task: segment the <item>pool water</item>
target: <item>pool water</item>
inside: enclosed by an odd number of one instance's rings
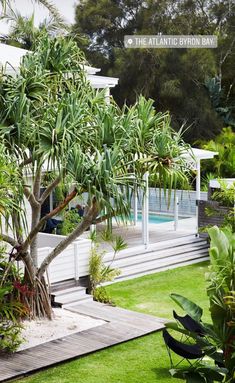
[[[169,216],[159,215],[151,213],[149,213],[149,223],[160,224],[158,223],[170,222],[174,220],[174,217]],[[138,213],[137,218],[138,221],[142,221],[142,213]],[[132,212],[131,217],[132,221],[134,219],[134,215]]]

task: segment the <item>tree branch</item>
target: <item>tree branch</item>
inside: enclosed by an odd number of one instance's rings
[[[18,242],[13,238],[9,236],[4,234],[0,234],[0,240],[4,241],[5,242],[6,242],[14,247],[18,245]]]
[[[20,169],[21,168],[31,163],[32,163],[32,157],[28,157],[30,158],[27,158],[19,164]]]
[[[220,63],[221,67],[227,58],[229,54],[230,55],[232,53],[232,49],[235,42],[235,38],[234,37],[230,45],[223,58],[221,58]]]
[[[54,216],[64,209],[69,203],[77,194],[77,190],[75,188],[65,199],[64,201],[59,204],[56,208],[47,214],[43,217],[29,234],[27,238],[23,244],[21,248],[21,250],[25,251],[28,247],[31,242],[39,232],[43,225],[46,221]]]
[[[48,266],[62,251],[78,237],[90,226],[96,217],[98,213],[98,206],[96,200],[94,199],[91,206],[81,222],[72,233],[68,236],[54,248],[50,254],[44,259],[39,269],[37,274],[39,278],[42,277]]]
[[[31,193],[28,187],[24,186],[23,191],[25,196],[29,202],[32,208],[33,207],[39,207],[40,205],[40,203],[36,200],[35,196]]]
[[[38,201],[38,200],[40,196],[40,192],[41,176],[41,167],[37,168],[35,177],[33,187],[33,194],[36,200]]]
[[[42,204],[50,194],[56,187],[60,182],[62,178],[62,177],[60,174],[46,189],[42,194],[39,200],[40,204]]]
[[[14,211],[13,210],[12,217],[12,221],[14,230],[17,238],[18,244],[22,244],[23,242],[23,237],[22,233],[23,233],[21,222],[20,216],[18,212]]]
[[[113,214],[106,214],[102,216],[101,216],[98,218],[93,222],[91,223],[96,224],[101,223],[108,219],[116,216],[117,212],[113,212]]]

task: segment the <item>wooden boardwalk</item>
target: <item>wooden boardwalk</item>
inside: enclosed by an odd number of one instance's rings
[[[96,327],[55,340],[18,352],[11,356],[0,356],[0,382],[4,382],[24,376],[68,360],[83,356],[96,351],[146,335],[164,328],[164,320],[156,317],[94,302],[90,302],[71,307],[70,311],[86,315],[105,320],[106,324]]]

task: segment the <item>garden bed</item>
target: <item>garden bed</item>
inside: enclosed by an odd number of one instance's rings
[[[105,321],[97,319],[92,318],[88,316],[82,315],[66,310],[59,308],[53,309],[54,317],[52,321],[45,319],[38,319],[34,321],[23,321],[24,330],[22,332],[22,336],[25,340],[23,344],[20,347],[18,351],[26,349],[57,339],[95,327],[103,325]]]

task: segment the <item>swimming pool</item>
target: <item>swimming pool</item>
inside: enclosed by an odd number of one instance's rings
[[[170,216],[162,215],[158,215],[154,213],[149,213],[149,223],[159,224],[162,223],[166,222],[170,222],[174,220],[174,217]],[[140,221],[142,221],[142,214],[140,211],[137,216],[137,220]],[[134,214],[132,212],[131,216],[131,220],[135,219],[134,218]]]

